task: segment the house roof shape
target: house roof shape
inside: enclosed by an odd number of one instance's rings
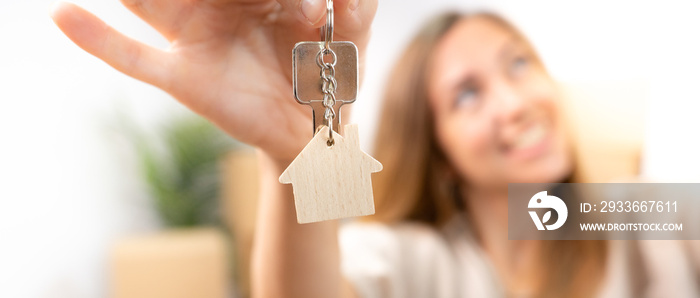
[[[361,150],[359,145],[358,128],[355,123],[344,127],[344,137],[333,131],[334,145],[328,146],[328,127],[324,126],[305,147],[282,174],[279,178],[280,182],[286,184],[292,183],[293,189],[298,223],[307,223],[349,217],[370,215],[374,213],[374,203],[371,182],[371,173],[382,171],[382,164]]]

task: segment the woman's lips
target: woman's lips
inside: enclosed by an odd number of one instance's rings
[[[536,124],[531,126],[525,131],[521,133],[511,142],[505,146],[505,153],[508,158],[518,160],[529,160],[540,156],[546,152],[549,147],[550,131],[544,124]]]

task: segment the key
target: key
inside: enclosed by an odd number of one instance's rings
[[[323,55],[324,42],[301,42],[296,44],[293,51],[293,86],[295,99],[302,104],[310,105],[313,110],[313,129],[315,133],[318,128],[325,123],[324,114],[326,110],[323,104],[324,95],[322,91],[323,83],[321,76],[321,66],[316,62],[320,54],[326,63],[336,60],[334,75],[337,82],[337,88],[335,92],[336,103],[334,107],[337,116],[333,118],[333,130],[339,133],[340,123],[340,109],[343,105],[353,103],[357,97],[359,82],[359,72],[358,49],[352,42],[342,41],[328,43],[332,53]]]
[[[349,217],[369,215],[375,213],[370,174],[381,171],[383,165],[362,151],[359,144],[358,130],[356,125],[347,125],[344,134],[340,135],[340,107],[356,100],[359,80],[358,57],[358,48],[351,42],[333,42],[333,0],[326,0],[327,5],[326,25],[321,30],[322,42],[299,42],[293,49],[293,83],[294,95],[297,102],[311,106],[313,110],[313,119],[314,137],[285,170],[279,178],[280,183],[292,183],[298,223],[307,223]]]
[[[294,73],[293,78],[294,94],[297,101],[303,104],[309,104],[312,100],[320,101],[323,99],[322,86],[322,81],[319,75],[321,69],[316,62],[318,53],[322,51],[324,47],[324,42],[301,42],[297,43],[293,51],[293,69]],[[353,43],[344,41],[330,43],[330,48],[335,53],[337,62],[335,66],[335,77],[338,82],[338,86],[336,92],[336,100],[346,104],[354,102],[357,96],[358,86],[358,75],[359,71],[358,64],[358,52],[357,48]]]

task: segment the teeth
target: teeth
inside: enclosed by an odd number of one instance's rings
[[[513,143],[511,149],[518,149],[527,148],[540,142],[545,136],[546,131],[543,125],[539,124],[533,126],[529,129],[521,134]]]

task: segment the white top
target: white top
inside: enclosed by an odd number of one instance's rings
[[[361,298],[406,298],[505,297],[506,293],[485,253],[480,249],[462,217],[457,216],[442,229],[437,230],[426,225],[414,223],[405,223],[393,226],[376,223],[364,223],[354,222],[343,225],[340,231],[340,242],[343,273]],[[678,241],[611,241],[606,274],[598,297],[700,297],[699,276],[693,264],[700,266],[691,256],[700,257],[700,245],[694,248],[695,256],[689,253],[694,243]],[[644,278],[642,283],[632,277],[644,267]],[[632,244],[638,245],[637,258],[629,257]]]

